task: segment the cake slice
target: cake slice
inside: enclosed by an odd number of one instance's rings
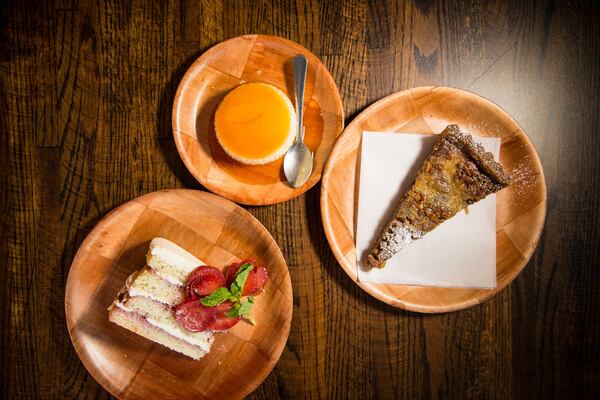
[[[185,297],[185,284],[188,274],[197,267],[205,264],[194,256],[172,242],[162,238],[156,238],[151,241],[147,259],[148,265],[131,274],[115,300],[109,308],[109,320],[152,341],[160,344],[197,360],[209,352],[213,339],[212,331],[192,332],[185,329],[175,319],[172,307],[182,302]]]
[[[159,274],[148,266],[144,267],[130,275],[127,280],[125,286],[125,290],[130,297],[145,297],[164,304],[171,306],[178,304],[185,298],[184,293],[183,286],[174,284],[165,279],[163,275]]]
[[[470,205],[509,185],[511,179],[505,172],[501,164],[495,161],[492,154],[488,152],[468,134],[460,131],[458,125],[448,125],[440,135],[439,141],[421,167],[411,188],[403,195],[393,216],[380,233],[370,250],[366,262],[369,268],[382,268],[391,257],[415,240],[419,239],[442,223]]]
[[[206,264],[184,249],[169,240],[162,238],[154,238],[150,244],[146,259],[147,265],[163,277],[164,279],[173,284],[183,286],[187,280],[187,276],[197,267]]]

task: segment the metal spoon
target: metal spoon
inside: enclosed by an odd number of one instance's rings
[[[311,175],[313,167],[313,155],[303,142],[304,135],[303,118],[303,107],[304,93],[307,65],[308,62],[305,56],[299,55],[293,59],[294,69],[295,97],[296,112],[298,125],[295,143],[290,148],[285,155],[283,166],[286,178],[291,186],[295,188],[301,187]]]

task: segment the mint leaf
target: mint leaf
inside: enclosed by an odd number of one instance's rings
[[[243,316],[249,314],[251,311],[253,303],[253,299],[250,297],[248,297],[248,301],[244,302],[243,301],[240,305],[239,314]]]
[[[254,300],[252,296],[249,296],[247,302],[241,303],[239,314],[253,325],[256,323],[252,315],[252,307],[254,303]]]
[[[221,287],[212,292],[211,294],[201,299],[202,305],[209,307],[215,306],[224,302],[228,300],[236,301],[238,298],[234,298],[227,288]]]
[[[228,311],[226,312],[226,316],[230,318],[235,318],[239,316],[239,311],[241,307],[241,304],[239,303],[235,303],[232,308]]]
[[[235,318],[240,316],[249,321],[253,325],[255,325],[255,321],[253,317],[251,312],[254,301],[252,296],[249,296],[245,302],[236,302],[232,308],[226,313],[227,317],[231,318]]]
[[[237,301],[241,297],[245,283],[248,277],[250,271],[255,267],[250,263],[246,263],[241,265],[236,274],[234,280],[231,285],[231,294]]]
[[[200,300],[202,305],[209,307],[215,306],[229,300],[235,303],[233,306],[226,314],[229,318],[234,318],[238,316],[242,316],[251,321],[250,309],[253,302],[252,296],[248,297],[248,301],[240,304],[240,299],[242,295],[243,288],[250,272],[254,267],[251,263],[244,263],[238,270],[229,290],[224,287],[218,288],[209,295]],[[250,315],[249,319],[246,315]]]

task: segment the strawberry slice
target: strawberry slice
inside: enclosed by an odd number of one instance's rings
[[[240,266],[246,263],[252,263],[255,267],[250,271],[244,286],[242,294],[244,296],[256,294],[262,291],[268,280],[268,273],[265,267],[257,266],[250,260],[245,260],[239,263],[234,263],[229,266],[226,273],[226,282],[228,288],[234,280],[238,270],[239,270]]]
[[[241,319],[241,317],[230,318],[225,314],[233,307],[233,303],[229,301],[226,301],[214,307],[215,311],[215,319],[207,325],[207,329],[215,331],[225,331],[229,329],[238,323]]]
[[[201,332],[211,328],[208,326],[214,322],[218,313],[215,307],[205,307],[196,298],[191,300],[187,300],[173,307],[174,314],[177,321],[187,330],[193,332]]]
[[[269,279],[268,274],[266,268],[262,266],[258,266],[253,269],[250,273],[249,278],[244,287],[244,292],[248,293],[243,295],[251,295],[260,293],[263,289]],[[248,289],[248,280],[253,285]]]
[[[234,279],[236,274],[240,267],[240,266],[246,262],[250,262],[247,260],[245,260],[239,263],[233,263],[227,268],[226,273],[226,286],[229,288]]]
[[[224,274],[217,268],[210,266],[199,266],[190,273],[188,277],[186,289],[186,299],[192,299],[211,294],[214,290],[225,286],[226,280]]]

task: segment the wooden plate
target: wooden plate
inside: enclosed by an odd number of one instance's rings
[[[246,35],[227,40],[211,48],[198,58],[185,74],[177,90],[173,107],[173,134],[178,151],[187,168],[200,183],[213,192],[239,203],[251,205],[266,205],[281,202],[299,196],[319,181],[324,163],[328,156],[335,140],[343,128],[343,108],[339,93],[334,81],[326,68],[316,56],[299,44],[275,36],[259,35]],[[216,138],[213,124],[214,114],[220,101],[231,89],[244,82],[262,82],[272,84],[285,92],[294,104],[293,73],[292,58],[299,54],[306,55],[308,62],[304,107],[305,142],[314,155],[314,167],[312,175],[302,187],[295,189],[288,185],[282,170],[283,158],[262,166],[247,166],[233,160],[221,148]]]
[[[344,131],[336,143],[325,168],[322,185],[321,200],[322,218],[325,232],[334,254],[344,270],[361,288],[382,301],[400,308],[427,313],[445,312],[462,309],[478,304],[499,292],[517,276],[530,258],[537,244],[543,228],[546,209],[546,187],[541,163],[533,146],[521,127],[502,109],[488,100],[469,92],[445,87],[420,87],[393,94],[378,101],[359,114]],[[500,161],[515,180],[512,185],[498,193],[496,214],[497,224],[496,244],[497,252],[497,287],[491,290],[430,287],[366,283],[358,281],[354,238],[356,222],[357,198],[357,186],[356,177],[362,130],[398,132],[439,133],[450,123],[456,123],[474,135],[501,137]]]
[[[190,190],[168,190],[144,195],[120,206],[103,218],[84,240],[73,261],[68,277],[65,299],[68,330],[77,353],[90,374],[111,394],[122,399],[175,398],[241,398],[256,388],[273,368],[281,354],[289,334],[292,312],[292,288],[287,266],[280,250],[268,232],[251,214],[229,201],[209,193]],[[255,297],[254,315],[257,321],[256,327],[242,321],[228,332],[216,334],[211,352],[197,362],[150,341],[109,322],[107,308],[112,302],[129,274],[145,265],[145,257],[150,239],[160,236],[174,241],[211,265],[224,266],[238,259],[251,258],[268,267],[270,279],[263,293]]]

